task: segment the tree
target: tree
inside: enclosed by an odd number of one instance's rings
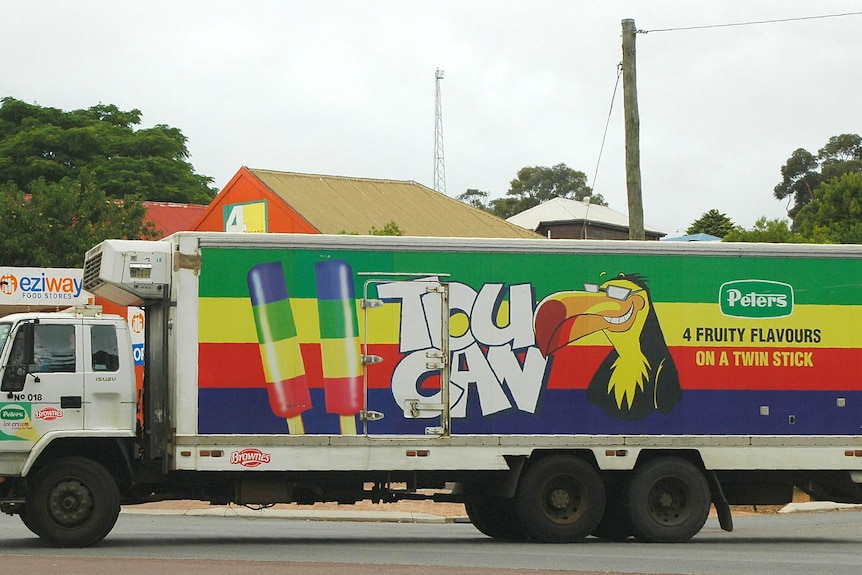
[[[378,229],[374,224],[366,235],[385,236],[403,236],[404,232],[393,219],[389,221],[382,228]],[[360,235],[360,232],[343,230],[339,231],[339,235]]]
[[[560,197],[580,200],[589,197],[592,203],[598,205],[607,205],[601,195],[593,195],[591,188],[587,184],[587,177],[583,172],[572,169],[561,163],[551,167],[525,167],[518,171],[517,178],[511,181],[509,189],[505,197],[493,200],[489,204],[490,211],[499,217],[504,219],[556,197]]]
[[[88,109],[65,112],[56,108],[44,107],[5,97],[0,102],[0,182],[14,182],[20,190],[42,177],[46,183],[57,183],[66,178],[89,182],[109,196],[119,199],[133,195],[147,200],[207,204],[215,197],[217,190],[211,187],[212,178],[194,173],[184,135],[177,129],[161,124],[148,129],[132,129],[140,123],[140,110],[122,111],[115,106],[99,104]]]
[[[0,186],[0,219],[3,223],[3,233],[0,237],[0,260],[4,265],[32,267],[81,267],[85,251],[107,238],[156,238],[152,223],[144,226],[145,209],[137,198],[130,196],[120,200],[107,196],[102,190],[68,178],[50,183],[41,178],[22,190],[13,181]]]
[[[487,192],[476,189],[468,189],[464,192],[455,198],[460,201],[473,207],[479,209],[486,211],[490,211],[488,204],[489,193]]]
[[[795,233],[791,230],[787,220],[783,219],[775,219],[769,220],[765,217],[760,217],[751,230],[747,230],[740,226],[736,226],[724,236],[723,241],[728,242],[754,242],[777,243],[800,243],[804,242],[803,237]]]
[[[788,199],[793,202],[787,213],[794,222],[794,230],[797,215],[807,204],[817,197],[820,186],[829,181],[846,173],[862,171],[862,137],[856,134],[843,134],[831,137],[824,147],[819,150],[817,156],[801,148],[795,150],[781,169],[782,181],[774,187],[773,194],[779,200]]]
[[[692,224],[686,231],[687,234],[697,234],[701,233],[708,234],[722,238],[733,229],[734,225],[732,221],[726,214],[722,213],[715,209],[711,209],[696,220]]]
[[[819,187],[817,197],[799,210],[793,224],[801,235],[813,241],[819,240],[834,243],[862,243],[862,172],[850,172],[831,179]]]
[[[370,235],[383,236],[403,236],[404,234],[403,230],[402,230],[393,219],[385,224],[381,230],[377,228],[373,224],[369,233]]]

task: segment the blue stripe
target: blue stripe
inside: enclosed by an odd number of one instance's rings
[[[600,409],[588,403],[584,390],[545,390],[535,415],[512,409],[482,418],[478,396],[470,389],[468,417],[452,419],[453,434],[597,434],[624,435],[657,434],[684,435],[859,435],[862,422],[862,392],[808,391],[717,391],[685,390],[682,400],[670,414],[654,413],[637,422],[627,422],[609,417]],[[265,389],[199,389],[199,433],[255,433],[270,434],[287,433],[286,421],[272,415]],[[371,434],[400,434],[423,435],[426,427],[436,425],[437,419],[406,419],[396,406],[389,390],[368,390],[370,409],[385,412],[385,418],[368,424]],[[307,434],[339,434],[340,430],[337,414],[326,414],[323,389],[311,389],[314,408],[302,414]],[[838,407],[838,398],[844,398],[847,407]],[[761,415],[761,407],[768,407],[769,415]]]

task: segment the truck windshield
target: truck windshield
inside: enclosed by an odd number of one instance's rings
[[[9,333],[11,329],[11,324],[7,323],[0,323],[0,350],[2,350],[8,337]]]

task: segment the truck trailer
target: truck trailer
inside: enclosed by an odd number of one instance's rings
[[[462,502],[476,529],[493,538],[542,542],[576,542],[588,537],[682,543],[698,533],[714,505],[722,529],[732,530],[731,505],[785,505],[799,490],[818,500],[862,504],[862,330],[862,250],[857,246],[481,239],[180,232],[160,241],[108,240],[86,252],[83,288],[118,305],[140,305],[145,311],[145,344],[132,346],[128,323],[89,304],[58,313],[18,313],[0,319],[0,510],[19,517],[31,531],[53,546],[89,546],[108,536],[123,505],[182,499],[251,506],[416,499]],[[135,362],[145,364],[142,398],[135,390]]]

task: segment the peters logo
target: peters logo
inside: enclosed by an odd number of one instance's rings
[[[721,312],[726,316],[758,319],[788,317],[792,314],[794,302],[794,295],[792,286],[785,283],[767,280],[737,280],[721,284],[719,296]]]
[[[53,421],[62,418],[64,414],[61,410],[59,410],[53,407],[48,407],[38,410],[34,413],[34,417],[41,420],[48,421]]]
[[[271,459],[271,455],[256,448],[247,448],[240,451],[231,452],[230,463],[240,465],[244,467],[256,467],[262,464],[270,463]]]
[[[19,421],[24,419],[27,417],[27,413],[25,409],[16,405],[0,407],[0,418],[4,421]]]

